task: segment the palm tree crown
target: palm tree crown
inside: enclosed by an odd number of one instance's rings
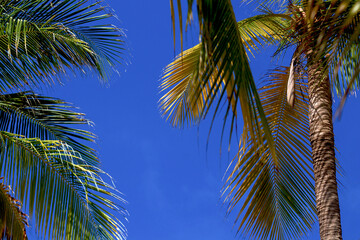
[[[187,25],[191,22],[192,6],[196,2],[200,31],[200,44],[183,52],[167,67],[163,76],[162,91],[166,91],[160,101],[161,110],[175,127],[187,123],[197,123],[206,116],[211,106],[215,103],[214,118],[223,102],[227,102],[223,131],[227,121],[230,121],[230,139],[240,108],[244,124],[238,154],[234,159],[225,190],[231,211],[239,202],[243,203],[237,219],[240,223],[239,229],[253,238],[262,239],[281,239],[299,237],[311,228],[317,214],[319,218],[322,239],[341,239],[341,230],[336,181],[336,172],[331,112],[332,108],[331,90],[344,97],[342,103],[349,91],[357,88],[359,75],[358,66],[358,45],[359,33],[357,29],[359,16],[358,1],[293,1],[284,7],[274,1],[264,1],[261,8],[263,14],[236,22],[231,2],[227,0],[213,1],[209,0],[188,1]],[[259,45],[264,45],[278,43],[278,53],[291,46],[294,52],[290,67],[280,67],[268,74],[265,86],[257,90],[248,63],[246,48],[249,53]],[[277,8],[276,14],[269,10]],[[177,8],[182,9],[179,1]],[[174,16],[174,4],[171,12]],[[181,13],[178,21],[182,22]]]

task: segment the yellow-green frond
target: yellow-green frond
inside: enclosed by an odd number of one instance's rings
[[[199,44],[194,47],[185,51],[173,62],[166,67],[160,87],[162,92],[167,91],[159,100],[160,111],[162,112],[162,116],[166,118],[173,126],[180,126],[186,123],[192,123],[197,121],[203,108],[203,98],[199,98],[194,104],[190,98],[193,94],[194,89],[193,82],[198,81],[199,73],[200,54],[201,48]]]
[[[296,97],[293,108],[287,103],[287,84],[289,73],[289,68],[282,68],[276,70],[267,77],[268,81],[266,85],[260,89],[259,94],[275,145],[276,160],[273,156],[265,137],[265,133],[261,132],[262,143],[251,140],[249,131],[245,128],[242,136],[238,154],[229,167],[230,172],[224,192],[227,196],[225,201],[229,201],[229,211],[235,211],[240,204],[240,209],[236,220],[239,224],[239,231],[251,239],[292,239],[300,236],[309,230],[316,218],[315,198],[309,137],[308,132],[308,103],[306,86],[299,75],[295,79],[295,93]]]
[[[202,44],[199,44],[179,54],[173,62],[167,66],[162,77],[162,81],[160,87],[162,92],[165,92],[159,102],[161,113],[174,126],[181,126],[196,123],[201,119],[201,115],[205,108],[204,101],[213,95],[217,95],[215,91],[210,94],[210,89],[214,88],[214,84],[219,86],[219,93],[225,85],[227,98],[231,103],[231,108],[235,111],[236,106],[234,88],[234,76],[225,76],[225,73],[220,74],[214,69],[208,83],[204,85],[201,91],[197,89],[201,81],[201,74],[205,67],[202,53],[203,49]],[[237,23],[241,39],[250,54],[252,50],[257,50],[258,46],[263,46],[274,43],[283,38],[288,24],[287,16],[279,14],[264,14],[243,20]],[[218,65],[223,66],[222,59]],[[201,96],[196,95],[198,90]],[[223,81],[220,79],[227,79]]]
[[[126,230],[118,219],[113,215],[112,211],[121,211],[117,203],[122,200],[112,185],[107,184],[103,179],[104,173],[100,169],[89,164],[80,157],[82,156],[65,143],[57,140],[42,140],[35,138],[28,138],[7,132],[0,131],[0,171],[7,183],[14,187],[15,194],[23,203],[29,211],[30,218],[36,221],[37,230],[41,236],[47,236],[52,239],[114,239],[121,240],[125,239]]]
[[[286,39],[286,34],[290,25],[290,17],[285,14],[278,14],[270,13],[268,14],[262,14],[242,20],[238,22],[238,28],[243,42],[245,46],[249,53],[252,53],[252,50],[257,50],[259,49],[258,45],[263,47],[267,45],[274,44],[278,41]]]

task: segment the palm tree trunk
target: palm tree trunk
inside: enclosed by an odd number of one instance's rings
[[[339,202],[337,188],[336,169],[334,145],[334,138],[332,118],[332,99],[330,85],[328,77],[322,80],[321,68],[321,64],[313,64],[308,67],[309,90],[309,99],[310,103],[309,112],[310,138],[312,149],[312,154],[315,179],[315,188],[317,209],[319,221],[321,240],[338,240],[342,239],[342,231],[341,227]]]

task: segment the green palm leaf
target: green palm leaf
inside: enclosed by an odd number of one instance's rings
[[[32,0],[18,1],[12,0],[0,2],[0,31],[4,34],[0,35],[0,66],[3,70],[0,74],[0,87],[2,91],[12,88],[22,88],[29,85],[33,86],[39,83],[52,83],[53,77],[58,78],[58,73],[64,73],[72,67],[84,71],[84,68],[95,69],[101,77],[106,78],[107,68],[112,67],[119,60],[119,55],[123,50],[123,40],[124,35],[118,28],[108,25],[101,25],[97,23],[112,16],[108,12],[104,12],[105,8],[96,3],[89,4],[87,0],[58,0],[54,1],[48,0],[36,1]],[[97,25],[89,26],[88,23]]]
[[[239,230],[253,239],[291,239],[299,237],[310,229],[316,218],[315,198],[308,128],[308,103],[306,86],[301,76],[297,75],[295,79],[295,94],[296,98],[293,108],[287,103],[287,84],[289,73],[289,68],[280,68],[267,77],[268,81],[265,87],[261,88],[259,93],[275,144],[277,159],[273,158],[269,145],[265,140],[265,132],[262,133],[263,143],[255,142],[250,138],[250,133],[245,127],[241,140],[239,153],[232,163],[232,169],[228,179],[224,194],[228,194],[225,201],[229,201],[229,211],[233,210],[240,203],[240,199],[247,196],[242,205],[236,221],[240,221]]]
[[[98,168],[99,162],[95,151],[82,142],[94,141],[94,135],[87,131],[69,127],[69,125],[89,123],[82,114],[73,112],[68,104],[60,100],[36,95],[30,92],[2,95],[0,99],[0,128],[2,139],[0,152],[2,156],[0,160],[1,172],[13,187],[18,197],[30,211],[30,216],[35,218],[38,230],[44,236],[48,234],[54,238],[81,239],[124,239],[126,232],[124,226],[111,212],[119,210],[124,217],[128,214],[117,202],[125,202],[117,193],[113,186],[108,184],[101,178],[107,175]]]
[[[0,183],[0,213],[1,211],[0,220],[0,239],[27,239],[25,227],[27,225],[27,218],[25,214],[21,211],[21,207],[20,202],[11,196],[11,191],[10,187],[6,186],[2,183]]]
[[[76,151],[80,153],[83,159],[90,164],[97,166],[99,161],[94,150],[83,143],[78,142],[83,140],[93,142],[95,141],[95,135],[88,131],[70,127],[72,125],[82,125],[91,123],[84,118],[84,114],[72,111],[72,106],[62,100],[38,95],[31,92],[20,92],[18,93],[0,95],[0,131],[6,131],[25,136],[29,138],[36,138],[50,140],[58,140],[64,142]]]
[[[103,172],[98,168],[90,165],[81,159],[81,155],[62,142],[55,140],[42,140],[35,138],[27,138],[7,132],[0,131],[1,146],[0,163],[0,171],[11,184],[16,187],[15,191],[19,198],[30,211],[30,216],[34,216],[38,231],[44,235],[54,239],[64,238],[69,239],[124,239],[125,235],[124,227],[109,210],[118,210],[118,206],[110,198],[118,201],[122,199],[114,193],[114,188],[102,180]]]

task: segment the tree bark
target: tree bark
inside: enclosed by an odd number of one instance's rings
[[[309,111],[310,139],[311,143],[315,182],[315,189],[317,210],[319,222],[321,240],[342,240],[342,234],[339,203],[337,187],[336,168],[334,145],[334,138],[332,118],[332,99],[329,78],[322,79],[320,64],[311,64],[308,68],[308,73]]]

